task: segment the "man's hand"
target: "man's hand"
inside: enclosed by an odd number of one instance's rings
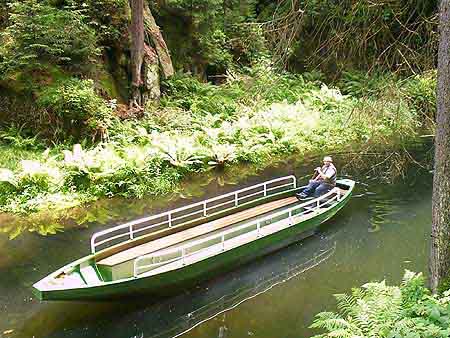
[[[318,167],[314,169],[316,170],[314,171],[321,172],[321,167]]]

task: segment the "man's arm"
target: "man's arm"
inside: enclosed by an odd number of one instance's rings
[[[336,172],[334,168],[328,168],[325,173],[324,174],[320,167],[318,169],[317,167],[318,177],[321,177],[323,179],[330,179]]]

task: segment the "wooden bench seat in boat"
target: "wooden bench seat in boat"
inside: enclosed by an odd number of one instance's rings
[[[110,256],[100,260],[96,263],[103,277],[107,280],[114,280],[133,276],[134,261],[137,257],[148,254],[209,233],[246,220],[298,202],[295,196],[286,198],[270,202],[230,215],[169,235],[128,249],[114,254]]]

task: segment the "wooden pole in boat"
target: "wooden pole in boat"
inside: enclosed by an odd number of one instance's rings
[[[312,175],[311,180],[315,180],[317,177],[318,172],[319,171],[315,170],[313,176]]]

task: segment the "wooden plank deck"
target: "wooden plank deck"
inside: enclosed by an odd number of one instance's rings
[[[111,267],[136,258],[140,256],[154,252],[168,247],[206,234],[213,231],[224,228],[228,226],[257,216],[294,203],[299,201],[294,197],[289,197],[280,200],[274,201],[236,213],[183,231],[136,246],[103,259],[97,262],[97,264]]]

